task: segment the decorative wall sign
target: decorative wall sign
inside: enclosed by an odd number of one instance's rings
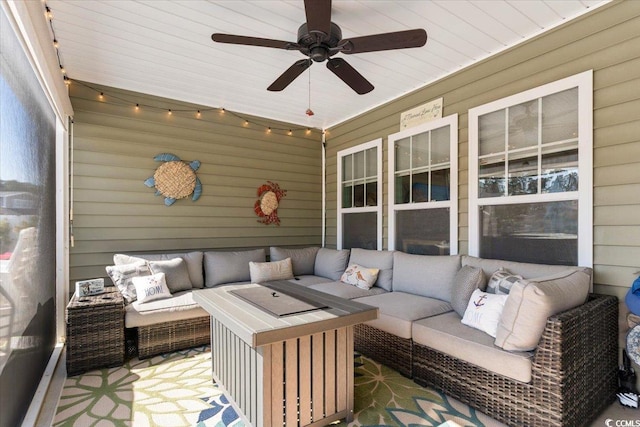
[[[400,119],[400,130],[402,130],[442,117],[443,103],[443,98],[439,98],[402,113]]]
[[[183,161],[175,155],[170,153],[163,153],[154,157],[155,161],[164,162],[156,170],[153,176],[144,181],[145,186],[156,188],[156,195],[161,195],[165,197],[164,204],[169,207],[178,200],[193,194],[192,199],[194,201],[198,200],[202,192],[202,186],[200,181],[195,172],[199,167],[201,163],[197,160],[187,163]]]
[[[277,183],[267,181],[267,183],[259,187],[257,191],[257,194],[259,198],[255,203],[254,208],[255,213],[262,218],[257,221],[264,224],[266,225],[271,224],[280,225],[280,220],[277,214],[277,210],[280,201],[286,194],[286,190],[282,190]]]

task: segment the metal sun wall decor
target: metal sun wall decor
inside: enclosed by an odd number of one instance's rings
[[[170,206],[180,199],[185,198],[192,194],[192,201],[198,200],[202,192],[202,185],[195,173],[200,166],[200,161],[196,160],[189,163],[183,161],[175,155],[170,153],[163,153],[154,157],[154,160],[162,163],[156,170],[153,176],[143,182],[149,188],[156,187],[156,196],[161,195],[165,197],[164,202],[165,206]]]
[[[258,188],[257,193],[259,199],[255,202],[254,209],[255,213],[262,218],[257,221],[266,225],[273,224],[280,225],[280,220],[277,213],[277,209],[282,198],[286,196],[286,190],[281,189],[278,184],[267,180],[267,184],[264,184]]]

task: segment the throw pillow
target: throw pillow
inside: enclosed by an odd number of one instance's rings
[[[181,258],[174,258],[174,259],[163,261],[149,261],[148,263],[151,274],[164,273],[167,286],[171,293],[192,289],[192,284],[189,277],[189,274],[186,262]]]
[[[141,261],[135,263],[110,266],[106,266],[106,271],[114,284],[123,296],[127,303],[130,303],[136,300],[136,290],[133,284],[132,279],[139,276],[147,276],[151,274],[145,261]]]
[[[486,291],[489,293],[492,293],[501,295],[505,295],[509,294],[511,287],[519,280],[523,279],[523,277],[519,275],[516,275],[505,269],[501,268],[501,269],[493,273],[488,283]]]
[[[352,264],[345,270],[340,279],[341,282],[356,286],[356,287],[367,290],[371,288],[375,283],[378,277],[380,270],[376,268],[369,268],[356,264]]]
[[[528,280],[521,280],[514,284],[506,302],[503,314],[498,326],[495,344],[505,350],[522,351],[529,351],[536,348],[544,330],[548,317],[578,306],[586,301],[591,283],[591,269],[585,268],[578,270],[570,270],[543,278]]]
[[[316,257],[319,249],[318,247],[312,247],[291,249],[276,247],[270,247],[270,261],[280,261],[287,258],[291,258],[293,273],[295,276],[306,275],[313,275]]]
[[[472,294],[477,289],[483,289],[486,283],[486,279],[483,271],[481,268],[465,265],[455,275],[451,292],[451,306],[457,314],[463,317]]]
[[[507,295],[497,295],[484,292],[477,288],[472,294],[462,319],[462,323],[468,326],[481,330],[495,338],[498,325],[505,303],[508,297]]]
[[[365,249],[359,248],[352,248],[349,259],[349,265],[355,264],[364,265],[370,268],[379,269],[378,277],[375,286],[382,288],[388,291],[392,291],[393,269],[394,251]]]
[[[115,265],[127,264],[143,260],[148,261],[165,261],[180,257],[186,262],[189,273],[190,280],[193,288],[204,288],[203,263],[203,252],[199,251],[193,251],[195,252],[175,253],[135,254],[137,255],[115,254],[113,258]]]
[[[167,286],[164,273],[151,274],[153,275],[134,277],[132,281],[135,287],[137,295],[137,300],[140,304],[159,299],[170,298],[171,294]]]
[[[261,283],[276,280],[292,279],[294,277],[292,269],[292,262],[290,257],[283,260],[271,262],[249,262],[250,275],[252,283]]]

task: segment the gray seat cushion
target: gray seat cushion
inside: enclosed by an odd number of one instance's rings
[[[392,288],[393,268],[393,251],[382,251],[356,248],[352,248],[348,265],[357,264],[369,268],[375,268],[379,269],[378,277],[374,285],[382,288],[390,292]]]
[[[389,333],[405,339],[410,339],[412,332],[412,322],[416,320],[445,313],[452,310],[451,305],[447,302],[428,297],[424,297],[406,293],[394,291],[378,295],[359,298],[355,301],[380,308],[378,319],[366,322],[369,325]]]
[[[210,315],[193,300],[193,291],[183,291],[175,294],[170,298],[157,300],[146,303],[133,302],[125,307],[125,327],[130,328],[142,326],[147,326],[160,323],[190,319]]]
[[[451,298],[451,292],[456,274],[461,267],[461,257],[457,255],[445,256],[413,255],[397,251],[394,254],[393,269],[393,291],[399,291],[438,299],[449,302]]]
[[[324,283],[332,282],[332,280],[325,277],[318,276],[312,275],[301,275],[289,280],[292,283],[302,286],[309,286]]]
[[[461,323],[461,318],[456,312],[450,312],[441,315],[420,320],[413,323],[412,330],[412,336],[414,343],[423,345],[493,372],[497,374],[527,383],[531,381],[532,365],[532,352],[511,352],[503,350],[495,346],[493,338],[480,330],[469,327]]]
[[[347,299],[351,299],[374,295],[388,292],[385,290],[375,286],[367,290],[359,288],[355,286],[338,281],[333,282],[328,282],[311,285],[308,287],[336,296]]]

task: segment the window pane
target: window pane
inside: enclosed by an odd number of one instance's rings
[[[365,183],[361,182],[360,183],[356,183],[353,188],[354,188],[354,207],[361,207],[365,206],[365,201],[364,184]]]
[[[428,188],[429,184],[428,181],[429,175],[427,171],[422,173],[418,173],[413,175],[412,192],[412,202],[425,202],[429,201]]]
[[[345,249],[358,248],[377,249],[377,212],[367,212],[365,213],[355,213],[343,214],[343,242],[342,247]]]
[[[365,160],[364,151],[361,151],[353,154],[354,159],[354,163],[353,168],[354,179],[364,178],[365,168]]]
[[[411,167],[410,158],[410,138],[405,138],[395,142],[395,170],[398,171],[407,170]]]
[[[566,265],[577,265],[578,243],[577,233],[578,215],[578,201],[562,201],[558,202],[489,206],[482,207],[480,215],[480,257],[485,258],[500,259],[524,262]]]
[[[342,161],[343,173],[343,182],[348,181],[353,179],[353,172],[352,165],[353,155],[348,155],[344,156]]]
[[[430,165],[429,164],[429,133],[425,132],[414,136],[412,140],[412,168],[418,168]]]
[[[409,195],[410,197],[411,177],[407,173],[402,175],[396,175],[395,182],[395,203],[400,204],[409,203],[410,200]]]
[[[538,144],[538,100],[534,100],[508,108],[509,118],[509,133],[508,146],[510,150],[534,146]]]
[[[353,192],[353,186],[351,185],[343,185],[342,192],[342,207],[345,208],[349,208],[353,206],[353,200],[352,202]]]
[[[450,168],[432,171],[431,176],[432,181],[431,186],[431,201],[437,201],[450,200]]]
[[[484,155],[494,153],[505,152],[505,109],[493,112],[478,117],[479,147],[479,155]]]
[[[366,177],[377,177],[377,148],[372,148],[367,150],[366,151]]]
[[[578,88],[573,88],[568,90],[551,95],[542,98],[542,143],[561,141],[578,137]]]
[[[578,191],[578,154],[577,143],[571,143],[558,146],[553,146],[553,150],[547,149],[543,150],[542,159],[542,192],[547,193],[573,191]]]
[[[369,206],[377,206],[377,182],[368,182],[366,185],[366,205]]]
[[[482,160],[479,169],[479,182],[478,195],[480,198],[505,196],[505,164],[503,156],[499,156]]]
[[[446,126],[441,128],[436,129],[431,132],[431,165],[451,162],[450,161],[450,126]]]
[[[414,254],[443,255],[448,255],[450,250],[450,243],[449,208],[443,208],[441,209],[425,209],[396,211],[396,248],[404,252]]]
[[[537,150],[529,150],[522,152],[515,153],[510,155],[508,168],[509,184],[508,195],[538,194],[538,154]]]

